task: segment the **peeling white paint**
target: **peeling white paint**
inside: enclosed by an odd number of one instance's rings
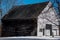
[[[51,36],[56,35],[56,32],[58,36],[59,35],[59,29],[57,25],[59,25],[58,20],[56,16],[57,13],[56,13],[54,8],[50,6],[52,6],[51,2],[49,2],[47,6],[45,8],[40,14],[38,17],[37,26],[38,24],[37,29],[37,36],[41,36],[42,35],[43,36],[41,33],[40,35],[40,29],[45,29],[46,31],[45,30],[45,35],[44,36],[47,35],[49,36],[49,30],[46,30],[46,24],[51,24],[52,26],[52,27],[53,35]],[[54,30],[53,29],[54,29],[58,30],[57,32]]]

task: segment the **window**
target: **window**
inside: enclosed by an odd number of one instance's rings
[[[52,25],[50,24],[46,24],[46,29],[52,29]]]
[[[40,32],[43,32],[43,29],[40,29]]]

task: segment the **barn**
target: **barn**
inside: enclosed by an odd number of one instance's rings
[[[55,7],[53,7],[51,2],[48,3],[48,4],[40,14],[38,17],[38,21],[37,24],[38,22],[37,27],[38,27],[37,30],[38,31],[37,34],[39,36],[59,36],[60,34],[59,28],[60,30],[59,25],[59,20],[57,19],[59,19],[57,14],[54,8]]]
[[[59,25],[58,20],[56,16],[57,15],[55,11],[55,10],[50,2],[42,2],[44,3],[39,3],[26,5],[16,6],[12,7],[10,11],[1,19],[2,21],[2,35],[0,36],[4,37],[15,36],[52,36],[53,35],[58,36],[59,34],[59,29],[57,25]]]

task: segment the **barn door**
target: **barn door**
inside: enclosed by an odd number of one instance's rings
[[[50,36],[52,36],[52,25],[50,24],[46,24],[46,30],[50,30]]]

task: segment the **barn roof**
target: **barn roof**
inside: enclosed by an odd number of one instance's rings
[[[13,7],[8,13],[9,14],[7,14],[2,18],[5,19],[26,19],[37,18],[38,16],[46,6],[49,2],[42,2],[44,3],[39,3],[26,5],[16,6]]]

